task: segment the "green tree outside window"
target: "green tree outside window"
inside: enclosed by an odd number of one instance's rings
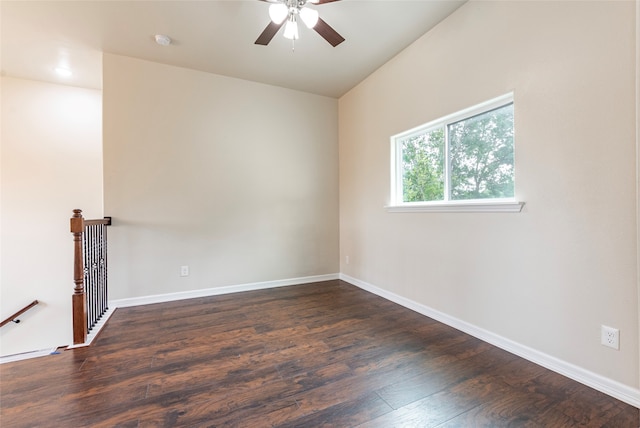
[[[424,202],[429,201],[510,198],[514,197],[514,124],[513,103],[455,122],[429,129],[424,132],[400,140],[402,157],[402,192],[403,202]],[[445,154],[448,150],[448,166]]]

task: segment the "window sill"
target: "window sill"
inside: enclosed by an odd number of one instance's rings
[[[517,213],[521,211],[525,203],[514,201],[462,201],[460,202],[434,202],[422,204],[410,204],[387,206],[384,208],[389,212],[395,213],[414,212],[481,212],[504,213]]]

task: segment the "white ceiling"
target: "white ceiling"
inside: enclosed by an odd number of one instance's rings
[[[101,88],[101,53],[105,52],[138,58],[334,97],[342,95],[462,5],[467,0],[346,0],[315,6],[323,19],[347,40],[334,48],[316,33],[302,26],[293,52],[291,41],[282,37],[282,28],[268,46],[255,45],[254,41],[269,22],[268,11],[269,3],[255,0],[197,1],[126,1],[104,0],[66,1],[14,1],[2,0],[0,4],[1,36],[1,71],[3,75],[61,83],[91,88]],[[60,64],[72,68],[73,76],[66,78],[57,77],[53,70]],[[154,34],[166,34],[174,40],[170,46],[164,47],[155,43]]]

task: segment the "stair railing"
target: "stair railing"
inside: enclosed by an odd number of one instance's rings
[[[73,336],[74,344],[81,344],[85,342],[88,333],[108,308],[107,265],[107,237],[106,226],[111,225],[111,218],[107,216],[103,219],[91,220],[84,220],[81,209],[73,209],[74,213],[70,220],[70,227],[74,243],[74,292],[72,297],[73,317]]]

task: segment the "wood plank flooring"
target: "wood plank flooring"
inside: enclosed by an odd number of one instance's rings
[[[5,427],[272,427],[567,427],[571,426],[639,428],[639,410],[619,401],[414,312],[340,281],[327,282],[118,309],[91,347],[64,351],[59,354],[0,365],[0,426]]]

